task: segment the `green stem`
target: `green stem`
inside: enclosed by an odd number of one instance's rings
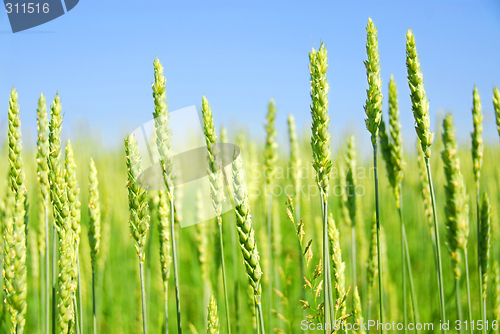
[[[56,278],[57,272],[56,268],[57,262],[57,254],[56,256],[57,248],[57,231],[55,225],[53,226],[52,245],[53,243],[52,255],[52,334],[56,334]]]
[[[146,303],[145,287],[144,280],[144,264],[141,258],[139,265],[140,263],[140,270],[141,290],[142,310],[143,334],[147,334],[148,333],[147,326]]]
[[[469,323],[470,333],[472,334],[472,314],[471,303],[470,284],[469,275],[468,256],[467,247],[465,247],[464,250],[465,263],[466,281],[467,285],[468,303],[468,309]],[[484,322],[483,325],[485,325]]]
[[[382,275],[382,268],[381,251],[380,230],[379,207],[378,182],[377,157],[377,141],[373,145],[374,157],[373,155],[374,163],[374,168],[375,190],[376,217],[377,235],[377,248],[378,266],[379,276],[378,274],[379,288],[379,302],[380,322],[384,324],[383,317],[383,298]],[[383,334],[384,332],[383,325],[380,333]]]
[[[352,250],[351,255],[352,271],[353,279],[352,277],[353,286],[357,286],[357,282],[356,261],[356,236],[355,225],[351,225],[351,246]],[[353,301],[354,299],[354,293],[353,295]]]
[[[455,278],[455,295],[456,299],[457,317],[457,318],[461,325],[462,323],[462,312],[460,300],[460,278],[456,277]],[[460,333],[464,332],[463,331],[462,326],[460,326]],[[468,325],[469,329],[471,325],[471,323],[470,322]]]
[[[412,304],[414,319],[414,323],[419,323],[419,320],[417,303],[413,280],[412,269],[410,259],[408,244],[406,233],[405,229],[404,233],[406,252],[406,257],[408,273],[409,277],[411,294]],[[419,333],[419,330],[415,328],[416,333]]]
[[[445,304],[444,289],[442,269],[442,263],[440,247],[440,243],[438,223],[437,212],[435,200],[435,196],[433,184],[432,179],[430,162],[429,158],[425,157],[425,161],[429,183],[430,192],[433,211],[433,218],[434,232],[436,244],[436,252],[437,268],[439,288],[440,304],[440,311],[442,323],[446,322]]]
[[[258,311],[259,324],[260,332],[261,334],[265,334],[263,318],[263,314],[262,310],[261,301],[260,302],[261,297],[259,296],[256,297],[257,302],[256,303]]]
[[[224,253],[223,242],[223,237],[222,218],[219,216],[217,217],[219,229],[219,238],[221,253],[221,260],[222,272],[223,282],[224,296],[226,312],[226,316],[227,332],[230,334],[231,332],[230,322],[229,307],[227,288],[226,272],[225,265]]]
[[[177,255],[175,239],[175,235],[174,222],[175,224],[174,215],[174,203],[173,196],[170,200],[170,211],[171,217],[170,221],[171,225],[171,241],[172,255],[174,271],[174,278],[175,288],[176,300],[177,318],[178,334],[182,334],[181,321],[180,296],[179,293],[179,281],[177,265]]]
[[[40,320],[39,325],[43,332],[44,325],[43,321],[44,321],[43,311],[46,295],[45,297],[44,280],[44,272],[43,267],[44,263],[44,259],[41,253],[38,255],[40,256],[39,261],[40,259],[40,283],[39,281],[40,287],[40,297],[38,307],[39,318]]]
[[[415,291],[412,272],[411,261],[408,244],[405,225],[403,215],[403,204],[402,185],[399,181],[400,204],[399,202],[399,214],[402,227],[402,236],[405,249],[404,248],[405,253],[406,267],[408,271],[411,297],[412,305],[413,319],[415,324],[419,322],[418,311]],[[415,327],[415,332],[419,334],[419,330]]]
[[[401,251],[402,259],[401,257],[402,267],[402,282],[403,296],[404,328],[404,333],[407,333],[407,326],[408,322],[407,317],[407,305],[406,278],[406,264],[405,260],[406,256],[405,247],[405,229],[403,220],[402,215],[402,209],[400,208],[398,209],[401,223]],[[401,194],[400,197],[402,197]]]
[[[274,276],[273,262],[272,239],[272,196],[271,187],[268,187],[268,194],[269,198],[268,205],[267,225],[268,229],[268,241],[269,263],[269,277],[268,300],[269,304],[268,309],[268,320],[269,332],[273,332],[273,321],[272,317],[273,299],[273,286]]]
[[[96,334],[97,332],[96,310],[96,306],[95,287],[95,269],[93,264],[92,267],[92,302],[93,322],[93,334]]]
[[[45,313],[45,317],[46,321],[45,325],[45,329],[46,334],[49,334],[50,330],[49,331],[50,305],[50,300],[49,296],[50,292],[50,249],[49,238],[48,215],[48,210],[46,205],[44,206],[45,222],[45,269],[45,306],[46,304]],[[48,199],[46,199],[45,203],[48,203]]]

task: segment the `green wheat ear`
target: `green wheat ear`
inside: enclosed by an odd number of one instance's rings
[[[6,303],[11,314],[12,328],[17,333],[22,333],[25,325],[25,316],[27,308],[27,279],[26,256],[26,220],[25,201],[26,189],[24,183],[24,175],[22,153],[21,122],[18,100],[18,95],[14,87],[12,88],[9,101],[8,120],[9,173],[10,187],[12,193],[13,201],[10,217],[5,221],[4,232],[4,267],[3,271],[4,283],[4,289],[6,296]]]
[[[363,319],[361,302],[358,290],[358,287],[356,286],[354,291],[353,310],[354,322],[357,323],[360,329],[354,333],[362,334],[366,333],[362,326],[363,322],[364,324],[364,319]]]
[[[37,231],[38,237],[39,250],[41,257],[45,256],[45,249],[46,245],[45,236],[45,212],[48,206],[49,198],[49,168],[47,159],[49,151],[49,145],[48,141],[49,137],[49,124],[47,114],[47,110],[45,98],[42,93],[38,101],[37,116],[37,131],[38,135],[37,142],[37,154],[36,158],[37,166],[37,179],[40,191],[38,192],[41,205],[40,206],[40,218]]]
[[[219,324],[219,319],[216,300],[215,299],[213,295],[212,295],[208,306],[208,310],[207,329],[207,334],[218,334],[220,325]]]
[[[329,85],[327,81],[326,74],[328,67],[327,51],[323,43],[318,50],[313,49],[309,54],[310,66],[309,66],[311,82],[311,94],[312,103],[310,107],[312,116],[312,130],[311,143],[313,154],[313,166],[316,172],[316,179],[323,197],[327,196],[329,188],[329,179],[332,166],[330,146],[330,142],[331,136],[329,130],[329,126],[330,118],[328,112],[328,97]]]
[[[500,91],[497,86],[496,88],[495,86],[493,93],[493,103],[495,112],[495,116],[497,127],[497,129],[500,136]]]
[[[372,145],[375,145],[378,137],[378,130],[382,114],[382,103],[383,99],[382,90],[382,81],[380,77],[380,64],[378,46],[377,28],[375,26],[371,18],[370,17],[366,28],[367,32],[367,41],[366,48],[368,59],[364,62],[366,69],[368,83],[369,87],[367,90],[367,98],[365,106],[365,112],[367,116],[365,123],[368,130],[371,134]]]
[[[81,230],[80,222],[81,218],[80,210],[81,204],[78,197],[80,189],[78,187],[76,173],[76,166],[73,149],[69,139],[65,148],[65,179],[67,191],[68,202],[68,206],[70,214],[70,221],[71,227],[75,233],[77,245],[79,244],[79,237]]]
[[[233,183],[236,219],[238,234],[242,253],[249,282],[252,286],[256,297],[261,294],[261,289],[260,282],[262,275],[262,271],[260,265],[260,259],[255,238],[255,233],[252,222],[248,197],[248,193],[242,158],[235,150],[233,166]]]
[[[277,111],[274,99],[271,99],[268,105],[268,112],[266,118],[267,122],[265,126],[266,134],[267,132],[266,143],[264,152],[265,168],[265,175],[266,185],[270,185],[274,179],[275,169],[276,164],[278,157],[278,145],[276,141],[277,132],[275,124]]]
[[[146,235],[149,228],[149,220],[150,218],[148,212],[147,190],[141,187],[138,183],[138,179],[142,172],[141,158],[138,149],[136,140],[134,135],[129,135],[125,141],[126,157],[128,178],[127,189],[128,187],[129,209],[130,213],[129,222],[132,237],[135,241],[135,248],[141,262],[145,262],[145,255]]]
[[[342,253],[340,245],[340,235],[337,227],[331,213],[328,218],[328,233],[330,252],[333,263],[333,271],[335,279],[335,288],[337,295],[337,299],[335,305],[336,312],[340,310],[342,316],[346,314],[346,305],[345,298],[346,294],[345,279],[345,262],[342,261]]]
[[[168,203],[168,199],[164,191],[159,191],[159,201],[157,213],[158,219],[158,224],[160,244],[160,258],[162,277],[163,285],[165,293],[168,292],[168,282],[170,278],[170,273],[172,261],[171,253],[170,226],[169,218],[170,212],[170,208]],[[167,298],[167,294],[165,294],[165,298]]]
[[[490,251],[491,243],[490,245],[491,235],[491,208],[490,201],[488,196],[485,192],[481,203],[480,222],[480,231],[479,252],[480,264],[482,271],[482,275],[481,280],[483,294],[481,298],[486,299],[487,295],[488,274],[490,255]]]
[[[481,104],[480,97],[478,92],[477,87],[474,87],[473,94],[473,106],[472,110],[473,122],[474,131],[471,133],[472,143],[472,153],[473,165],[474,177],[477,187],[479,186],[480,176],[482,164],[483,156],[483,144],[482,133],[483,129],[482,125],[483,115],[481,111]]]
[[[446,202],[445,209],[447,232],[447,244],[452,257],[454,267],[455,277],[459,278],[461,274],[459,265],[460,261],[460,255],[459,250],[465,250],[467,246],[467,241],[469,232],[468,205],[468,198],[463,178],[460,169],[460,161],[456,153],[458,153],[455,136],[455,131],[453,123],[453,118],[451,114],[447,114],[443,122],[443,136],[444,148],[442,155],[446,182],[445,187]]]
[[[93,159],[91,157],[90,161],[89,174],[89,201],[88,205],[90,222],[89,223],[89,232],[88,230],[89,243],[91,251],[91,255],[92,267],[96,269],[97,261],[97,257],[99,253],[99,249],[101,236],[101,216],[99,195],[97,170]]]
[[[421,184],[422,197],[423,201],[425,217],[429,228],[430,235],[434,238],[433,212],[431,195],[430,191],[428,174],[427,174],[424,155],[421,146],[422,145],[417,141],[417,160],[419,169],[419,173]]]
[[[408,30],[406,38],[406,63],[408,75],[408,82],[410,90],[410,95],[412,103],[412,109],[416,125],[415,128],[421,144],[422,150],[427,159],[431,157],[431,146],[433,141],[434,135],[430,130],[429,104],[423,83],[423,77],[417,52],[414,36],[411,30]]]
[[[220,151],[217,145],[217,138],[212,113],[207,100],[204,95],[202,98],[202,112],[204,124],[204,133],[208,152],[209,174],[209,179],[211,186],[211,190],[212,202],[217,216],[220,217],[222,213],[222,204],[225,199],[224,192],[224,181],[222,171],[222,164],[220,158]]]
[[[348,210],[350,223],[352,226],[356,226],[357,202],[356,189],[357,185],[356,176],[356,154],[355,137],[350,135],[348,142],[347,151],[345,157],[347,168],[346,178],[345,176],[347,191],[348,189],[347,195],[346,206]]]

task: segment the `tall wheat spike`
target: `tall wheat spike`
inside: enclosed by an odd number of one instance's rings
[[[153,61],[154,69],[154,74],[155,80],[152,85],[153,91],[153,96],[155,108],[153,114],[155,121],[155,127],[156,145],[160,156],[162,173],[166,190],[166,194],[170,203],[171,239],[171,245],[174,274],[174,278],[176,298],[177,322],[178,334],[182,334],[181,319],[180,292],[179,291],[179,281],[177,265],[177,254],[175,233],[174,187],[174,163],[170,146],[171,140],[171,134],[169,126],[169,113],[167,112],[166,93],[166,81],[163,72],[163,67],[158,58]]]
[[[478,246],[477,251],[478,263],[481,263],[480,251],[481,253],[480,244],[481,237],[480,218],[480,180],[483,156],[482,122],[483,116],[481,109],[481,103],[479,94],[476,86],[474,86],[473,93],[473,104],[472,109],[473,127],[473,131],[471,134],[473,171],[475,183],[476,197],[476,215]],[[480,301],[481,319],[485,322],[486,320],[486,314],[484,314],[483,303]],[[483,276],[482,270],[482,266],[478,264],[478,280],[481,281]],[[479,285],[479,295],[482,295],[481,285]]]
[[[143,188],[138,182],[139,177],[143,171],[140,156],[134,135],[129,135],[125,141],[125,147],[128,179],[127,186],[128,190],[129,208],[130,215],[129,220],[131,235],[135,242],[135,247],[139,258],[141,285],[143,334],[147,334],[146,300],[144,284],[144,267],[145,255],[146,237],[149,226],[149,222],[150,218],[147,197],[147,190]]]
[[[270,331],[274,328],[273,324],[272,311],[274,307],[274,295],[273,290],[275,287],[275,272],[274,257],[278,255],[273,253],[275,243],[273,243],[274,238],[278,232],[275,226],[273,229],[273,221],[272,217],[273,213],[273,187],[276,170],[276,165],[278,157],[278,145],[276,141],[277,132],[276,125],[276,120],[277,110],[274,99],[271,99],[268,105],[268,112],[266,116],[266,122],[265,126],[266,134],[266,140],[264,152],[264,173],[266,189],[265,189],[268,202],[267,213],[267,232],[268,240],[269,268],[268,266],[269,274],[268,303],[270,305],[268,309],[268,324]]]
[[[264,334],[264,327],[261,303],[261,284],[262,272],[260,264],[260,259],[255,238],[255,233],[252,222],[245,174],[241,155],[235,150],[233,166],[233,184],[236,218],[236,222],[240,245],[249,282],[254,291],[255,302],[259,312],[259,318],[260,332]]]
[[[50,273],[49,242],[48,214],[49,198],[49,168],[48,164],[49,144],[49,123],[45,98],[42,93],[38,101],[37,116],[37,131],[38,135],[37,142],[37,154],[36,158],[37,166],[37,179],[40,190],[39,192],[40,210],[40,222],[38,225],[38,237],[40,250],[40,260],[45,262],[45,266],[41,262],[41,268],[45,267],[42,275],[45,287],[41,289],[42,293],[42,300],[44,301],[45,325],[45,333],[49,334],[50,300],[49,295],[50,285],[49,281]]]
[[[98,185],[99,185],[98,175],[94,160],[91,157],[89,168],[89,200],[88,204],[89,216],[89,229],[88,234],[91,253],[92,275],[92,302],[93,324],[93,334],[97,332],[96,298],[95,292],[96,288],[95,283],[95,274],[98,263],[98,257],[100,249],[101,231],[101,215],[99,193]]]
[[[329,85],[326,76],[328,66],[327,51],[323,43],[322,43],[317,51],[313,48],[309,55],[310,66],[309,64],[311,91],[311,103],[312,127],[311,142],[313,158],[312,163],[316,173],[316,180],[321,193],[322,207],[323,237],[323,259],[329,259],[328,235],[327,228],[329,183],[332,164],[331,158],[330,143],[331,135],[329,131],[329,126],[330,118],[328,112],[328,99]],[[324,302],[325,325],[328,321],[328,317],[333,320],[333,296],[329,261],[325,260],[323,273],[324,279],[324,289],[325,303]],[[326,333],[326,324],[324,332]]]
[[[209,261],[209,255],[208,250],[209,244],[207,234],[207,226],[205,222],[206,219],[204,215],[203,199],[203,195],[202,191],[199,187],[196,192],[196,218],[197,224],[195,225],[196,229],[195,240],[196,240],[198,255],[198,260],[200,264],[201,273],[201,277],[203,284],[203,299],[204,305],[209,302],[209,297],[211,293],[210,270]],[[208,316],[205,314],[205,318]]]
[[[366,42],[367,59],[365,63],[368,84],[367,97],[364,109],[367,116],[365,120],[366,126],[371,135],[371,140],[373,148],[374,173],[375,189],[375,203],[377,226],[377,245],[378,249],[379,283],[379,304],[380,322],[383,322],[383,306],[382,265],[380,247],[380,230],[379,207],[378,184],[377,157],[378,146],[377,142],[379,131],[379,126],[382,115],[382,83],[380,75],[380,62],[378,48],[378,44],[377,29],[370,17],[366,28],[367,34],[367,44]],[[381,333],[385,331],[382,328]]]
[[[80,190],[77,183],[76,168],[73,149],[69,139],[65,148],[65,169],[64,174],[68,196],[68,207],[70,212],[69,221],[75,241],[73,246],[76,258],[76,272],[73,272],[73,278],[75,293],[74,299],[76,334],[83,333],[82,323],[83,311],[82,306],[81,285],[79,257],[79,250],[81,226],[80,225],[81,216],[79,194]],[[77,303],[76,291],[79,291],[78,306]]]
[[[219,230],[219,242],[221,253],[221,259],[223,283],[226,314],[227,333],[231,333],[228,296],[227,291],[227,285],[223,241],[222,208],[222,204],[225,200],[224,189],[224,180],[222,170],[222,165],[220,157],[220,151],[217,145],[217,137],[212,114],[207,100],[204,95],[202,98],[202,113],[204,124],[204,132],[208,155],[208,174],[211,187],[211,196],[213,205],[217,219]]]
[[[500,319],[500,267],[497,260],[493,261],[493,268],[492,272],[494,276],[493,288],[494,290],[494,303],[493,312],[494,316],[493,320],[497,320],[497,323]]]
[[[26,322],[25,318],[27,307],[27,280],[26,257],[26,235],[25,212],[26,191],[24,180],[22,149],[21,122],[17,91],[12,87],[9,100],[8,119],[8,139],[9,181],[9,186],[12,192],[13,200],[13,207],[11,211],[10,218],[4,222],[4,247],[3,251],[4,261],[3,267],[4,289],[6,297],[6,302],[11,316],[12,328],[11,333],[23,333]]]
[[[457,155],[458,152],[455,137],[455,132],[453,122],[453,118],[451,114],[447,114],[443,122],[443,137],[444,149],[442,153],[443,162],[446,181],[445,186],[446,203],[445,210],[447,233],[447,243],[452,259],[453,266],[456,285],[456,292],[458,319],[461,319],[460,308],[459,282],[461,275],[461,271],[459,265],[461,259],[460,252],[462,250],[465,256],[468,297],[469,321],[472,321],[470,298],[470,294],[468,274],[467,242],[469,233],[469,213],[468,198],[463,177],[460,170],[460,161]]]
[[[434,191],[430,167],[431,147],[433,141],[434,135],[430,130],[429,102],[426,95],[423,82],[423,77],[417,52],[414,35],[409,29],[406,36],[406,64],[408,76],[408,82],[410,90],[410,96],[412,104],[412,111],[414,116],[416,132],[419,140],[424,157],[429,183],[429,190],[431,197],[433,217],[434,235],[436,242],[436,252],[435,257],[437,270],[441,321],[446,322],[445,302],[440,243],[437,214]]]
[[[165,317],[165,325],[166,333],[168,333],[168,284],[170,277],[171,266],[172,262],[171,249],[171,243],[170,224],[174,223],[169,220],[170,209],[168,203],[168,199],[164,191],[159,191],[159,200],[157,212],[158,220],[159,237],[160,245],[160,258],[163,288],[164,297]]]

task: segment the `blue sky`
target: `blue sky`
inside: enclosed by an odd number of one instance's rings
[[[413,145],[415,136],[406,80],[405,53],[405,37],[408,27],[414,31],[429,100],[433,127],[438,110],[451,111],[455,114],[459,138],[468,142],[471,123],[472,86],[477,85],[483,101],[485,137],[490,140],[498,140],[491,99],[493,85],[500,85],[500,1],[345,1],[181,1],[104,1],[82,0],[73,10],[56,20],[24,32],[11,34],[6,13],[0,14],[0,105],[4,105],[0,120],[0,130],[5,137],[9,90],[14,85],[18,89],[24,133],[34,133],[36,122],[36,102],[42,90],[50,101],[58,90],[61,97],[65,114],[64,126],[68,135],[74,135],[82,121],[93,135],[99,135],[107,146],[121,144],[125,131],[134,129],[152,118],[151,83],[153,79],[152,61],[157,55],[164,65],[167,82],[167,98],[170,110],[201,104],[201,95],[205,94],[211,104],[218,125],[223,124],[233,129],[238,124],[250,130],[253,135],[262,137],[267,104],[271,96],[275,98],[279,112],[278,121],[282,143],[286,140],[286,115],[290,112],[295,115],[300,128],[307,128],[310,122],[308,52],[324,41],[328,50],[329,66],[331,128],[336,146],[340,137],[351,131],[357,132],[365,144],[370,144],[363,120],[367,85],[364,66],[366,33],[365,28],[368,17],[372,17],[378,29],[385,103],[389,78],[392,72],[398,85],[402,124],[408,145]],[[383,110],[387,116],[387,102]]]

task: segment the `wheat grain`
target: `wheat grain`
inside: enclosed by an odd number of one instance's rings
[[[497,129],[500,136],[500,91],[497,86],[496,88],[495,86],[493,93],[493,104],[495,113],[495,117],[497,126]]]
[[[488,193],[484,193],[481,204],[480,221],[480,229],[479,252],[479,256],[482,275],[481,279],[482,293],[482,297],[483,301],[486,301],[487,293],[488,273],[489,267],[490,253],[491,227],[491,207],[489,198],[487,194]]]
[[[362,311],[361,302],[358,290],[358,287],[356,286],[354,291],[353,308],[353,318],[354,322],[359,325],[358,326],[359,330],[355,330],[354,333],[360,334],[364,334],[365,332],[364,328],[362,325],[364,322]]]

